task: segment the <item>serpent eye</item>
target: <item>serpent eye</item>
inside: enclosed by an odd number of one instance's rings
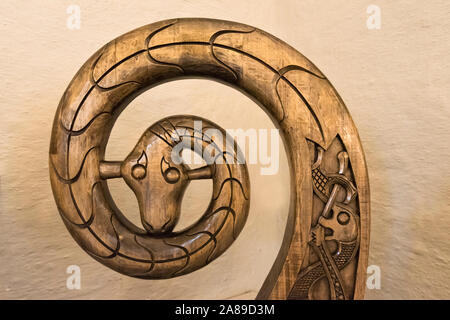
[[[161,173],[165,181],[170,184],[174,184],[179,181],[181,174],[180,175],[180,170],[175,167],[171,166],[169,162],[163,157],[162,157],[160,165],[161,167]]]
[[[143,165],[139,164],[135,164],[132,168],[131,173],[134,178],[138,180],[145,178],[146,174],[146,169]]]
[[[148,160],[145,151],[142,151],[142,152],[135,165],[134,164],[131,170],[131,174],[135,179],[140,180],[146,177],[146,169]]]
[[[177,168],[173,167],[170,167],[164,171],[163,176],[166,182],[173,184],[179,181],[180,177],[180,172]]]
[[[337,217],[337,220],[339,224],[344,225],[348,224],[350,220],[350,215],[346,212],[340,212]]]

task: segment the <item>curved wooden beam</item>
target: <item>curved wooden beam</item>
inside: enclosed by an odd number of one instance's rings
[[[224,131],[210,121],[191,116],[178,116],[164,119],[149,127],[125,161],[108,162],[104,160],[105,147],[112,127],[123,109],[138,95],[150,88],[164,82],[189,77],[202,77],[226,83],[249,96],[264,109],[281,132],[287,152],[291,173],[291,195],[289,216],[282,245],[273,266],[258,295],[257,299],[363,299],[369,246],[369,191],[367,171],[363,152],[356,128],[341,98],[324,75],[306,58],[284,42],[258,29],[239,23],[218,20],[185,18],[162,21],[145,26],[123,35],[105,45],[86,62],[75,76],[61,99],[54,121],[50,149],[50,176],[56,203],[65,224],[74,238],[86,252],[105,265],[126,275],[149,279],[169,278],[197,270],[224,252],[244,227],[249,207],[250,183],[245,163],[232,162],[220,144],[210,157],[225,159],[221,164],[211,163],[200,169],[192,170],[182,163],[175,163],[171,153],[181,142],[183,148],[199,145],[202,151],[215,142],[203,132],[195,132],[192,121],[199,120],[220,131]],[[177,221],[183,193],[190,180],[213,178],[213,193],[210,206],[198,223],[179,233],[172,232]],[[138,199],[143,228],[134,225],[116,208],[104,179],[123,177]],[[230,158],[237,158],[237,148]]]

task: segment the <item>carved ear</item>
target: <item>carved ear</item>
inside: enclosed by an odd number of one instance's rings
[[[138,164],[142,165],[143,166],[146,168],[147,168],[148,159],[145,151],[142,151],[142,153],[140,157],[138,158],[137,163]]]

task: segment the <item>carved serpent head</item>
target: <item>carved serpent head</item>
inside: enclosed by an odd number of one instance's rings
[[[147,129],[131,152],[122,163],[121,168],[122,177],[135,194],[138,201],[142,224],[148,233],[155,235],[171,232],[179,219],[182,200],[185,190],[189,183],[187,172],[189,168],[184,164],[175,164],[171,157],[172,147],[175,141],[168,135],[158,123]]]
[[[331,240],[342,241],[346,242],[353,241],[358,235],[359,224],[358,217],[350,210],[346,210],[337,206],[335,206],[332,211],[331,217],[329,218],[319,217],[318,224],[325,228],[332,229],[332,234],[328,236],[325,236],[325,240]]]

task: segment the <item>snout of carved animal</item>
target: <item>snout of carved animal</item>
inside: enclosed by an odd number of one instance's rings
[[[175,165],[171,160],[171,155],[172,147],[153,130],[150,127],[142,136],[132,151],[122,163],[121,168],[121,174],[124,180],[133,191],[138,201],[142,225],[149,235],[158,235],[171,232],[179,219],[183,195],[189,183],[187,173],[188,167],[183,164]]]

